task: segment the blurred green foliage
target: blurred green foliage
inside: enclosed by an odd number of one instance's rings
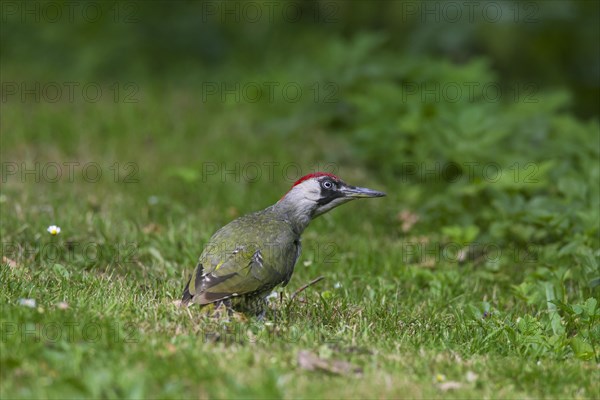
[[[600,58],[597,48],[599,3],[595,1],[497,1],[487,0],[466,2],[422,1],[384,1],[374,6],[368,1],[317,0],[299,1],[204,1],[176,2],[110,1],[96,2],[88,0],[74,3],[64,1],[6,2],[2,9],[2,66],[20,66],[10,74],[45,77],[62,73],[70,77],[118,77],[169,76],[170,82],[179,79],[180,73],[196,75],[206,68],[227,68],[233,65],[251,69],[270,66],[274,60],[311,51],[323,45],[323,39],[332,40],[353,37],[358,32],[375,32],[387,38],[386,49],[411,57],[435,57],[462,64],[476,58],[486,58],[503,82],[527,84],[544,91],[558,87],[567,88],[573,95],[572,111],[582,116],[599,115]]]
[[[595,302],[600,286],[600,127],[597,121],[582,122],[567,112],[570,96],[567,90],[516,93],[514,88],[499,87],[497,93],[507,90],[511,95],[506,98],[491,97],[481,88],[501,82],[485,60],[478,59],[459,65],[447,62],[398,56],[378,49],[382,42],[376,37],[363,37],[348,47],[347,52],[352,55],[360,54],[346,68],[339,66],[339,77],[349,77],[343,88],[345,107],[332,116],[331,126],[354,142],[357,155],[368,165],[397,182],[406,195],[404,200],[419,211],[423,233],[430,232],[433,225],[442,226],[441,233],[449,243],[493,243],[503,249],[499,257],[483,257],[482,269],[511,274],[512,281],[524,281],[513,289],[521,298],[541,309],[547,308],[546,320],[555,335],[566,335],[559,316],[570,318],[566,307],[556,309],[554,302],[585,301]],[[580,350],[600,339],[598,325],[593,318],[584,321],[568,335],[578,335],[571,343],[584,359],[594,352]],[[476,82],[471,93],[466,89]]]

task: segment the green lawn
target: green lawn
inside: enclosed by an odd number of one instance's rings
[[[443,227],[420,213],[415,183],[403,183],[360,165],[343,136],[327,134],[318,125],[294,124],[295,114],[266,120],[258,105],[238,104],[215,107],[197,102],[193,91],[170,90],[157,95],[142,90],[138,103],[125,104],[109,101],[26,105],[16,102],[3,105],[3,176],[1,204],[3,263],[1,271],[1,398],[123,397],[128,398],[232,397],[479,398],[598,398],[598,309],[590,290],[566,278],[559,281],[574,309],[559,312],[544,296],[540,304],[535,279],[549,281],[535,270],[546,266],[533,254],[518,255],[513,242],[494,242],[511,261],[497,269],[491,254],[483,264],[477,259],[439,251],[453,234],[475,241],[468,229]],[[239,317],[212,319],[195,306],[181,310],[175,305],[206,241],[216,229],[238,215],[264,207],[278,200],[298,174],[326,167],[352,183],[386,191],[388,198],[348,204],[313,222],[303,237],[304,250],[292,280],[263,322]],[[293,291],[321,275],[326,278],[291,299]],[[403,224],[412,213],[421,217],[413,226]],[[61,233],[53,237],[45,229],[58,224]],[[56,179],[56,164],[61,168],[62,175]],[[307,141],[305,129],[314,130]]]

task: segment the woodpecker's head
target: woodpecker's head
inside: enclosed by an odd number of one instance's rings
[[[371,189],[352,186],[347,184],[335,175],[329,173],[319,172],[303,176],[297,180],[292,187],[280,200],[277,205],[291,212],[298,220],[306,225],[313,219],[340,205],[355,199],[361,198],[380,197],[385,196],[385,193],[379,192]]]

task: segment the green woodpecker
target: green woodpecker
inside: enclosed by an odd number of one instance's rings
[[[382,197],[384,193],[365,188],[351,186],[332,174],[319,172],[303,176],[292,187],[277,203],[263,210],[240,217],[220,229],[213,235],[200,257],[199,261],[184,290],[181,305],[187,305],[191,302],[203,305],[211,303],[224,303],[227,307],[241,312],[261,315],[265,310],[266,298],[277,285],[285,286],[290,280],[301,251],[301,235],[311,220],[346,202],[359,198]]]

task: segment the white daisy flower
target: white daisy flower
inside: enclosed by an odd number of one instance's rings
[[[52,225],[48,227],[47,230],[50,234],[54,236],[59,234],[61,232],[61,228],[55,225]]]

